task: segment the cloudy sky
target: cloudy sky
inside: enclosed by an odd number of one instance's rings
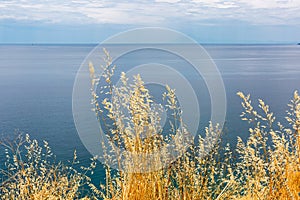
[[[129,1],[113,0],[0,0],[0,43],[97,43],[114,34],[133,28],[137,28],[149,26],[155,26],[171,28],[182,32],[192,37],[202,43],[291,43],[300,42],[300,0],[133,0]]]

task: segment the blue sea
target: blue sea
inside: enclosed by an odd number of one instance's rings
[[[91,156],[79,139],[74,123],[72,113],[72,90],[77,71],[85,58],[95,45],[2,45],[0,47],[0,134],[4,137],[11,135],[17,130],[24,133],[28,133],[35,139],[48,141],[58,160],[66,161],[72,159],[74,149],[76,149],[81,163],[87,165]],[[203,45],[212,57],[220,72],[224,82],[227,99],[227,113],[224,131],[227,136],[228,141],[234,144],[237,136],[247,138],[247,123],[240,120],[239,116],[242,111],[240,100],[235,93],[239,92],[250,93],[255,104],[258,98],[264,99],[268,104],[279,120],[284,120],[286,106],[295,90],[300,90],[300,46],[294,45]],[[104,175],[101,167],[99,167],[96,179],[102,180]],[[122,63],[129,66],[133,64],[133,60],[127,59]],[[4,150],[0,155],[0,162],[4,162]],[[169,59],[162,55],[160,60]]]

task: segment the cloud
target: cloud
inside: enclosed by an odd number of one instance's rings
[[[237,20],[252,24],[299,24],[300,12],[300,0],[219,0],[139,0],[127,1],[107,0],[70,0],[66,1],[56,0],[1,0],[0,7],[0,20],[11,19],[9,20],[39,21],[43,23],[78,24],[120,24],[157,26],[176,23],[187,23],[191,22],[196,23],[205,23],[206,20],[213,20],[221,23],[225,20]]]
[[[234,1],[229,1],[213,0],[192,0],[192,2],[193,2],[200,5],[204,7],[208,7],[221,8],[231,8],[238,7],[235,3]]]
[[[300,4],[300,1],[298,0],[261,0],[250,0],[252,1],[243,0],[239,1],[239,2],[249,6],[254,9],[272,9],[289,8],[299,8]]]
[[[179,0],[155,0],[155,2],[160,3],[177,3],[181,1]]]

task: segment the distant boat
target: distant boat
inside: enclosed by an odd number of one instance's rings
[[[300,43],[297,44],[300,45]]]

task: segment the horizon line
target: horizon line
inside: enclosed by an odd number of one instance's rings
[[[220,43],[214,42],[210,42],[204,43],[198,42],[199,45],[300,45],[300,43],[294,42],[248,42],[242,43],[228,42]],[[76,42],[72,43],[68,42],[64,43],[56,42],[58,43],[48,42],[50,43],[36,42],[37,43],[19,42],[14,43],[8,42],[9,43],[3,42],[5,43],[0,43],[0,45],[24,45],[28,46],[29,45],[34,46],[34,45],[38,46],[47,45],[84,45],[93,46],[99,45],[102,43]],[[182,45],[195,44],[193,43],[182,43],[178,42],[180,43],[116,43],[104,44],[107,45],[141,45],[145,44],[162,45],[167,45],[165,44],[172,45]]]

